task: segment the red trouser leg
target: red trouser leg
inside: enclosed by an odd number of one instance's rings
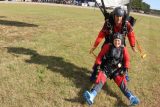
[[[126,79],[124,74],[122,77],[121,75],[117,75],[114,79],[115,83],[119,86],[123,83],[125,84],[123,85],[127,85]]]
[[[98,73],[97,78],[95,82],[95,86],[91,89],[92,91],[95,90],[98,94],[100,92],[102,88],[106,81],[106,76],[104,72],[102,71],[98,71]]]
[[[119,87],[123,93],[128,99],[129,97],[130,92],[127,87],[127,82],[124,74],[122,77],[121,75],[119,75],[115,77],[114,80],[115,82]]]
[[[106,81],[106,76],[104,72],[103,71],[99,71],[98,74],[97,78],[95,82],[97,84],[99,84],[101,82],[103,85]]]

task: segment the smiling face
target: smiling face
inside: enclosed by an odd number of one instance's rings
[[[115,39],[114,39],[113,43],[116,48],[120,47],[121,45],[121,39],[117,39],[119,38]]]

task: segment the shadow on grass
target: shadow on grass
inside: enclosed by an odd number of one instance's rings
[[[75,102],[79,103],[84,104],[84,102],[82,96],[83,92],[86,90],[91,88],[92,83],[90,83],[89,78],[90,77],[86,74],[91,72],[89,70],[85,68],[79,67],[76,65],[72,63],[65,61],[64,58],[55,56],[47,56],[41,55],[34,50],[28,49],[21,47],[23,48],[13,47],[7,47],[8,53],[21,54],[30,55],[31,57],[31,59],[29,60],[27,60],[24,62],[38,64],[43,65],[47,65],[47,68],[54,72],[56,72],[61,73],[64,77],[68,78],[73,81],[73,82],[77,88],[80,88],[80,91],[77,96],[78,96],[77,98],[67,99],[65,99],[66,101]],[[115,97],[116,97],[118,102],[117,102],[116,106],[125,106],[125,105],[119,97],[113,91],[109,89],[109,87],[105,89],[107,89],[107,93],[111,94],[109,95]]]
[[[39,27],[37,26],[39,25],[33,24],[22,22],[15,21],[3,20],[0,19],[0,25],[14,26],[21,27]]]
[[[0,18],[6,18],[6,16],[0,16]]]

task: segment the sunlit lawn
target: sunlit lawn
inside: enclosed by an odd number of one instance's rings
[[[42,5],[20,4],[5,4],[1,3],[0,7],[0,69],[1,73],[0,78],[0,105],[3,107],[56,107],[87,107],[82,98],[82,94],[86,89],[90,89],[92,84],[89,81],[89,76],[91,72],[92,66],[95,60],[93,56],[89,54],[89,50],[97,35],[103,25],[104,20],[100,10],[68,7],[61,7]],[[160,102],[159,95],[160,97],[160,78],[159,80],[160,72],[159,66],[160,58],[160,45],[158,45],[160,40],[159,36],[160,32],[159,28],[160,26],[160,19],[147,17],[137,16],[133,15],[138,19],[136,25],[134,28],[137,39],[142,47],[143,51],[148,56],[144,59],[141,59],[139,53],[133,53],[128,45],[131,61],[130,78],[129,87],[141,100],[139,107],[157,107]],[[113,81],[108,81],[107,88],[102,91],[96,98],[95,103],[92,107],[100,107],[125,106],[129,105],[129,102],[116,86]],[[99,52],[100,46],[95,53]]]

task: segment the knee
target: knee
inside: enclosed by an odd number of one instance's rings
[[[101,81],[103,85],[106,81],[106,76],[104,72],[103,71],[99,71],[98,74],[96,81],[96,84],[100,83]]]
[[[121,76],[119,75],[115,77],[114,80],[116,84],[120,87],[122,83],[125,85],[126,85],[126,81],[125,76]]]

